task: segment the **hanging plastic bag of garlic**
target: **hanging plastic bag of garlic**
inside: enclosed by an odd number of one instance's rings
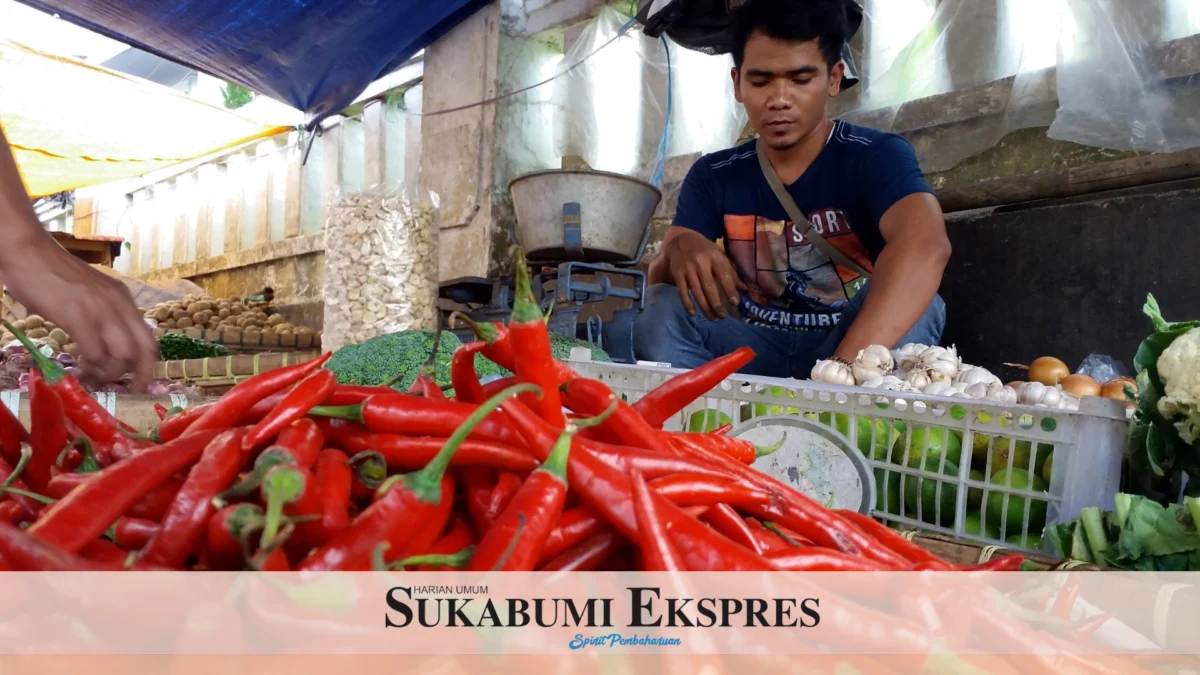
[[[359,343],[376,336],[411,329],[437,329],[438,224],[437,195],[419,190],[372,186],[361,193],[343,195],[331,204],[326,227],[323,346],[328,350],[335,350],[347,344]]]

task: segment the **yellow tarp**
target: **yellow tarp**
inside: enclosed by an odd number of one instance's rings
[[[251,121],[227,110],[191,98],[175,90],[83,62],[48,54],[5,40],[0,40],[0,122],[13,148],[30,196],[34,198],[74,189],[138,176],[286,130]]]

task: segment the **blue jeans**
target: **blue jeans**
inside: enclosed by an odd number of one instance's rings
[[[837,326],[827,331],[789,331],[750,324],[736,318],[709,320],[700,313],[691,317],[683,306],[676,287],[669,284],[657,284],[650,287],[644,312],[634,322],[634,348],[637,359],[667,363],[677,368],[695,368],[745,345],[753,348],[757,356],[740,372],[753,375],[807,379],[815,363],[832,355],[860,310],[869,288],[869,284],[860,290],[845,309]],[[945,304],[939,295],[933,301],[916,323],[897,344],[916,343],[935,345],[940,341],[945,323]]]

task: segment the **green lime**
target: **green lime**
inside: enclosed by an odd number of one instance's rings
[[[1047,507],[1047,501],[1035,500],[1020,496],[1008,495],[992,490],[988,495],[986,506],[988,520],[1000,524],[1006,511],[1008,513],[1003,525],[1006,535],[1020,534],[1024,523],[1026,504],[1029,503],[1029,521],[1028,532],[1040,532],[1044,529]],[[1022,490],[1046,491],[1045,482],[1039,477],[1021,469],[1003,470],[994,473],[989,482],[996,485]]]
[[[886,461],[888,448],[898,435],[893,424],[884,419],[872,419],[864,417],[856,417],[856,429],[857,433],[855,443],[860,452],[866,457],[879,461]],[[824,425],[829,426],[848,439],[850,438],[849,415],[844,413],[832,413],[826,412],[809,418],[814,419]]]
[[[940,481],[931,477],[921,477],[905,475],[903,486],[903,495],[906,506],[909,510],[908,516],[917,518],[917,499],[920,499],[920,518],[926,522],[944,527],[953,526],[956,505],[957,485],[951,481]],[[926,457],[923,470],[932,474],[937,474],[941,457]],[[958,476],[958,466],[948,460],[942,470],[943,475]]]
[[[801,413],[798,408],[762,403],[753,403],[752,413],[753,417],[760,417],[770,415],[796,415]],[[776,397],[782,397],[795,398],[796,394],[794,392],[786,391],[781,387],[777,386],[770,387],[770,395]]]
[[[969,488],[968,493],[968,508],[973,509],[979,509],[982,503],[983,495],[983,490],[979,488]],[[971,480],[982,482],[987,482],[987,477],[983,471],[972,469],[969,474]]]
[[[727,424],[732,424],[732,420],[729,415],[714,409],[705,409],[693,413],[689,419],[687,431],[690,432],[707,433]]]
[[[999,524],[989,519],[985,527],[983,527],[983,520],[981,512],[977,510],[972,510],[967,513],[964,523],[964,533],[971,535],[996,540],[1001,540],[1002,536],[999,528]]]
[[[1006,539],[1007,543],[1013,546],[1024,548],[1037,550],[1042,548],[1043,540],[1042,536],[1015,534]]]
[[[911,445],[908,434],[898,435],[893,447],[891,462],[898,464],[904,464],[914,468],[921,465],[923,453],[925,459],[934,458],[939,460],[944,453],[948,462],[957,465],[961,460],[961,440],[944,428],[914,427],[911,436]]]
[[[1048,486],[1051,482],[1053,453],[1051,452],[1046,458],[1040,472],[1041,477]]]
[[[1033,448],[1033,444],[1026,440],[1019,440],[1014,443],[1008,438],[1001,437],[996,439],[991,452],[991,471],[994,473],[1008,468],[1011,454],[1012,467],[1036,473],[1051,451],[1052,445],[1041,443],[1037,445],[1037,456],[1034,460],[1032,466],[1030,461]]]
[[[876,509],[892,515],[898,515],[902,514],[900,492],[900,474],[896,472],[877,467],[873,470],[876,489]]]

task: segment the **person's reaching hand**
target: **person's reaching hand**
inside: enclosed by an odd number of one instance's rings
[[[738,277],[728,258],[715,242],[696,232],[679,227],[672,227],[663,243],[663,253],[670,275],[679,291],[682,304],[690,314],[695,315],[697,307],[709,319],[725,318],[736,311],[740,298],[740,292],[745,290],[746,286]]]

